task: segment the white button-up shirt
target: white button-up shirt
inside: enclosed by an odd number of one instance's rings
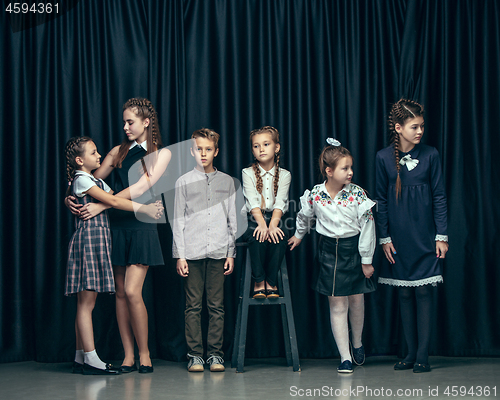
[[[275,209],[280,209],[284,214],[288,209],[289,188],[291,181],[291,173],[280,167],[277,195],[274,195],[274,178],[276,170],[276,166],[266,172],[259,164],[259,170],[262,177],[263,184],[262,195],[257,191],[256,184],[256,178],[254,170],[252,166],[242,170],[243,186],[243,194],[245,198],[245,205],[241,212],[243,214],[250,213],[253,208],[261,208],[262,197],[264,199],[265,207],[262,211],[271,212]]]

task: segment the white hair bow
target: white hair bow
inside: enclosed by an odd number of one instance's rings
[[[331,138],[327,138],[326,141],[328,144],[336,147],[341,146],[341,144],[338,140]]]
[[[410,158],[412,156],[408,154],[401,159],[399,163],[402,165],[406,165],[406,166],[409,172],[410,171],[416,167],[419,162],[419,160]]]

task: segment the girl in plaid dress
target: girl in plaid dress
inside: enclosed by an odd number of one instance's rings
[[[75,217],[76,230],[70,241],[67,268],[65,296],[78,295],[77,312],[75,324],[77,350],[74,365],[74,372],[82,372],[86,374],[118,374],[121,370],[103,362],[96,354],[94,343],[92,320],[92,313],[98,293],[115,293],[115,288],[111,260],[111,241],[108,216],[105,212],[86,220]],[[112,195],[112,191],[104,181],[95,178],[90,172],[100,166],[100,156],[93,141],[87,137],[74,137],[68,141],[65,152],[67,165],[67,174],[70,192],[84,204],[92,202],[102,202],[112,207],[130,211],[135,210],[148,214],[151,218],[159,218],[162,213],[162,206],[158,204],[151,204],[143,207],[126,199],[119,198]]]

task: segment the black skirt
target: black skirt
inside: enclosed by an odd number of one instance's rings
[[[376,289],[376,285],[374,281],[365,277],[362,270],[361,261],[361,257],[358,249],[359,235],[348,238],[331,238],[326,236],[320,235],[315,273],[312,288],[319,293],[329,296],[346,296],[371,292]]]

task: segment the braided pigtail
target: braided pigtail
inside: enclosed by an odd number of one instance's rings
[[[76,157],[82,157],[85,153],[85,144],[93,140],[89,137],[83,136],[81,137],[74,137],[70,138],[66,144],[65,148],[66,168],[66,173],[68,184],[67,195],[71,194],[71,188],[74,178],[76,171],[80,169],[80,166],[76,162]]]
[[[392,106],[388,120],[390,135],[390,140],[394,147],[395,160],[397,173],[396,186],[395,184],[396,194],[396,200],[401,196],[400,159],[399,153],[400,147],[400,136],[396,129],[396,125],[404,126],[408,119],[415,118],[424,114],[424,107],[413,100],[401,99]]]
[[[265,203],[264,198],[262,194],[263,186],[263,182],[262,177],[260,171],[258,162],[257,161],[252,164],[252,165],[256,179],[256,188],[258,192],[261,196],[261,211],[264,212],[265,207]]]
[[[280,156],[280,152],[278,151],[275,156],[275,167],[274,186],[274,196],[276,197],[277,195],[279,183],[280,168],[279,167]]]

